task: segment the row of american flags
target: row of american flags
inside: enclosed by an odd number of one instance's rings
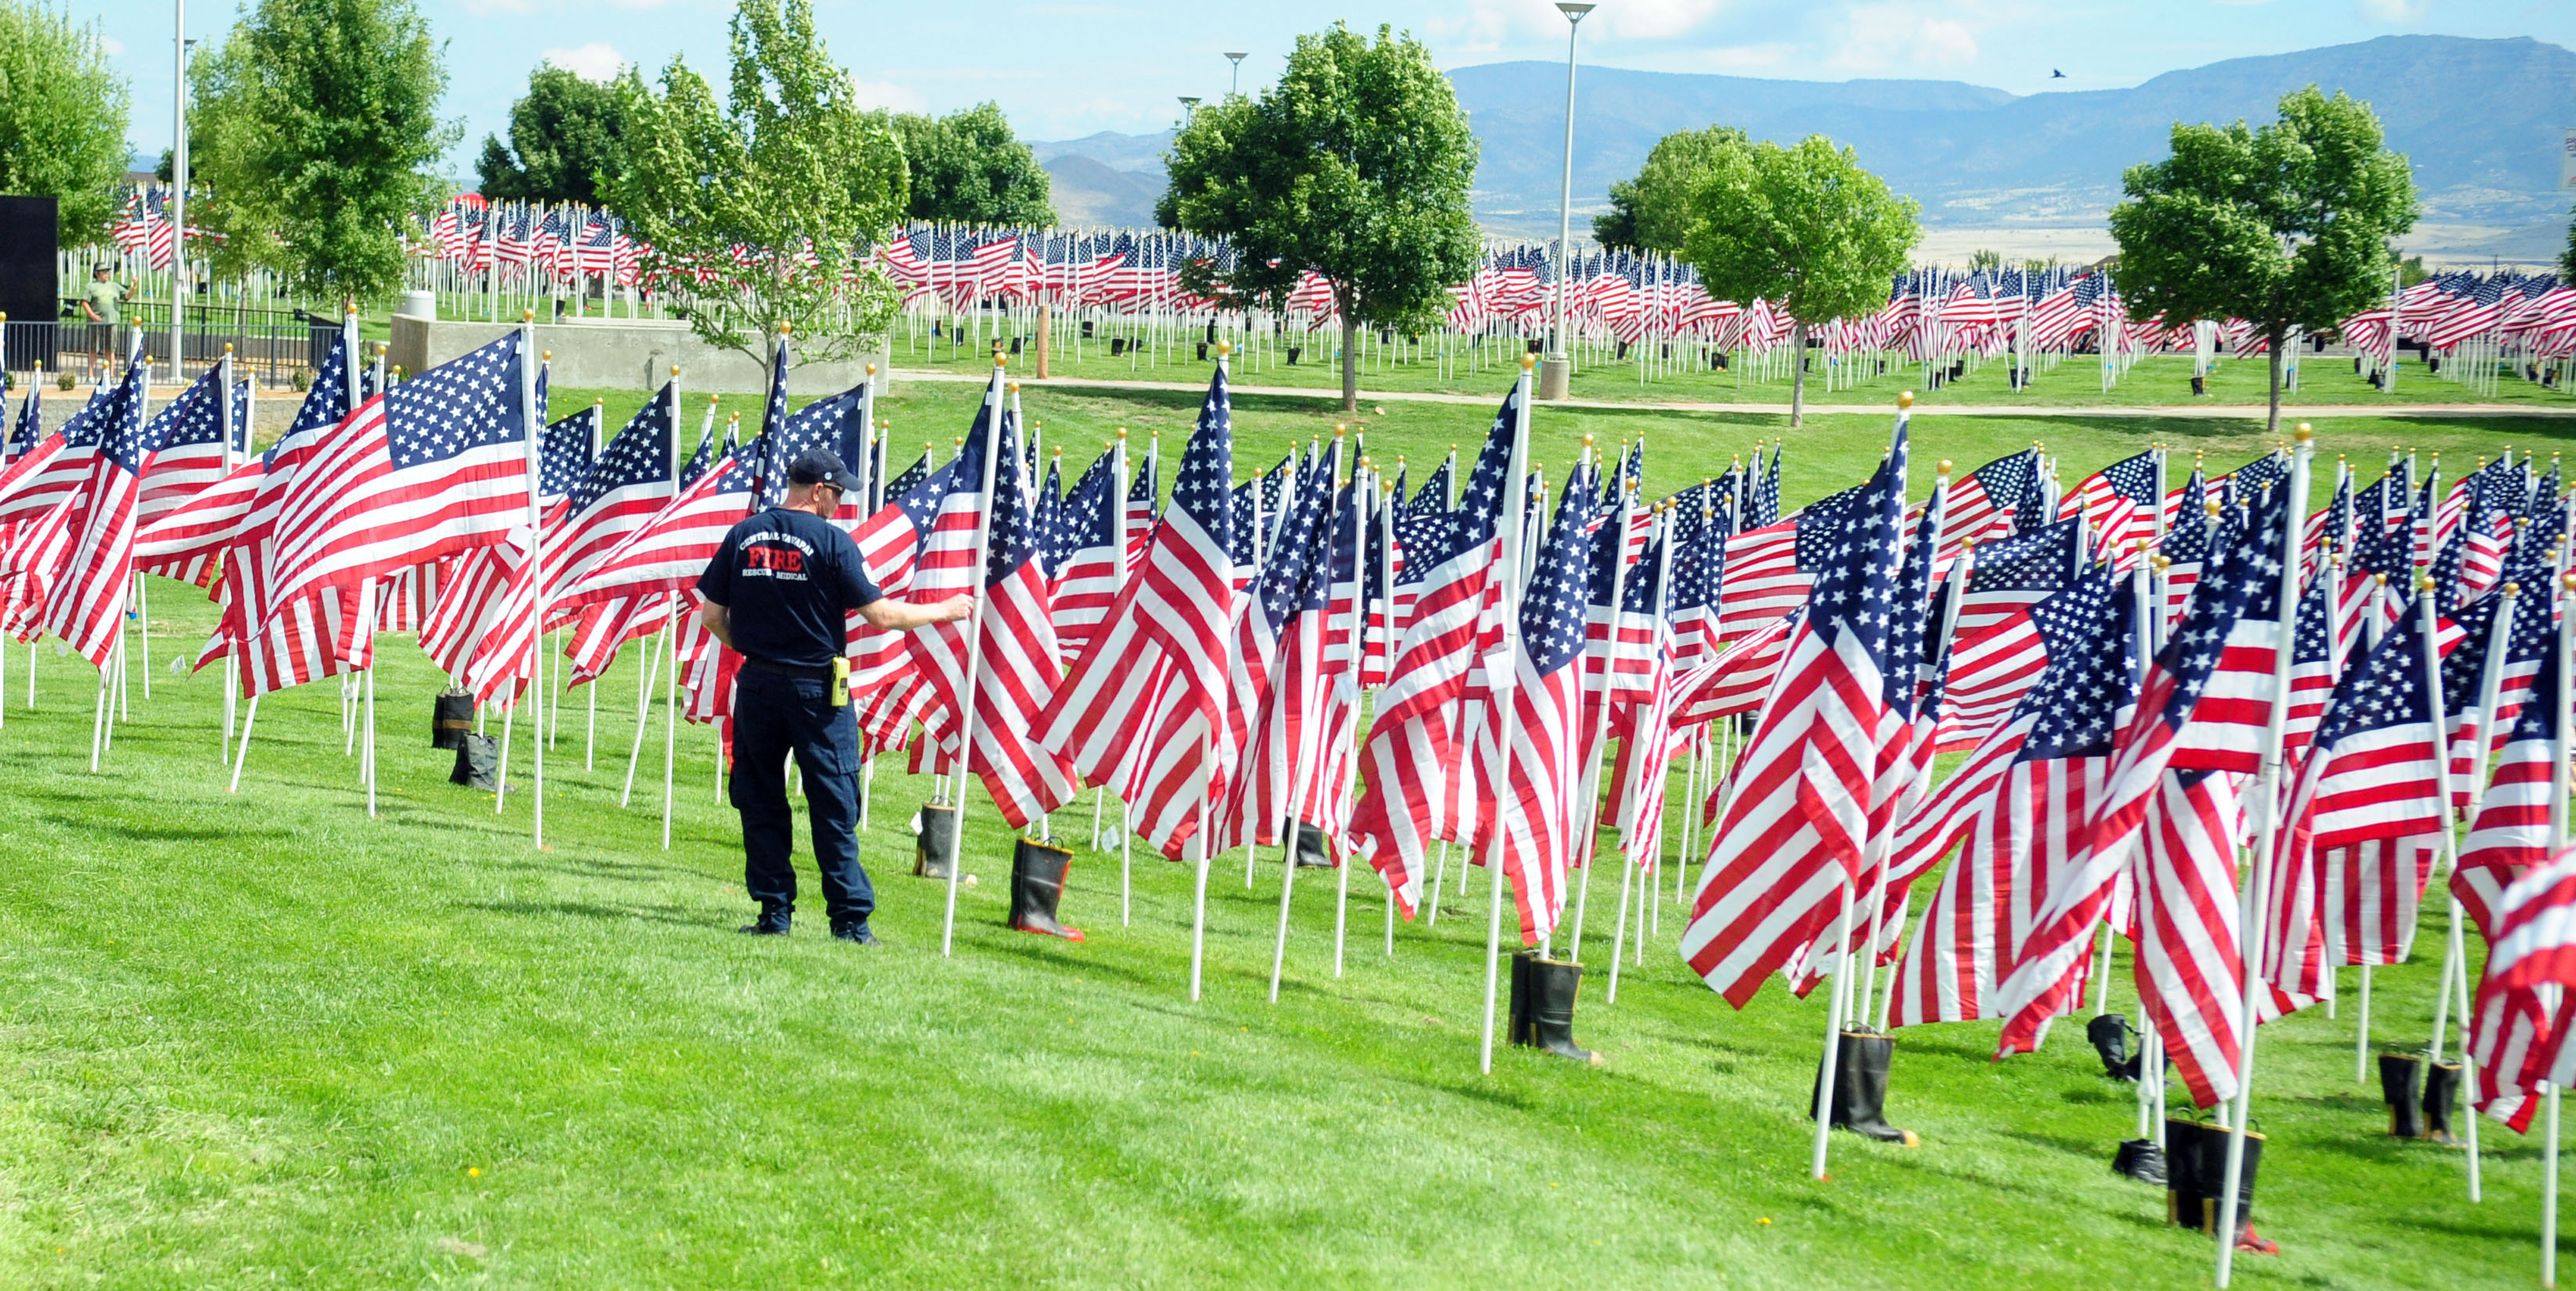
[[[1180,270],[1194,261],[1227,268],[1235,253],[1222,241],[1160,229],[1030,229],[928,224],[895,229],[866,256],[916,311],[969,309],[986,302],[1213,315],[1220,306],[1182,288]],[[1894,278],[1886,307],[1865,317],[1814,321],[1813,335],[1831,354],[1902,353],[1916,360],[1960,356],[2118,348],[2127,353],[2190,352],[2199,341],[2192,323],[2128,319],[2117,289],[2104,273],[2061,267],[1961,272],[1930,266]],[[1727,349],[1766,352],[1789,340],[1793,321],[1773,303],[1713,300],[1688,265],[1662,255],[1587,248],[1562,256],[1552,243],[1494,243],[1467,281],[1451,285],[1450,329],[1538,334],[1550,325],[1558,280],[1565,280],[1571,324],[1587,337],[1689,339]],[[2343,340],[2385,363],[2401,338],[2447,353],[2478,340],[2508,345],[2540,361],[2576,356],[2576,289],[2547,274],[2459,271],[2432,275],[2339,324]],[[593,276],[624,287],[640,284],[648,252],[611,213],[575,204],[494,203],[467,193],[438,207],[409,238],[415,255],[485,274],[506,268],[566,280]],[[166,187],[134,189],[113,230],[116,246],[166,270],[176,250]],[[1286,314],[1309,328],[1338,317],[1330,285],[1310,272],[1291,296]],[[2214,340],[2231,353],[2261,354],[2266,342],[2244,319],[2221,320]]]
[[[2000,1019],[2002,1052],[2028,1051],[2081,998],[2101,927],[2132,941],[2142,1006],[2196,1102],[2236,1097],[2251,1026],[2326,999],[2336,967],[2401,962],[2436,876],[2498,952],[2466,1019],[2478,1107],[2521,1129],[2544,1081],[2573,1067],[2560,1001],[2502,954],[2513,891],[2552,851],[2551,769],[2563,763],[2565,493],[2555,468],[2509,454],[2456,477],[2400,453],[2370,482],[2344,471],[2312,514],[2287,449],[2221,470],[2147,451],[2059,488],[2055,462],[2033,447],[1910,493],[1906,422],[1873,476],[1793,512],[1781,509],[1782,449],[1661,500],[1642,497],[1645,445],[1591,452],[1561,480],[1514,470],[1530,451],[1525,388],[1506,397],[1483,443],[1412,481],[1351,442],[1316,443],[1239,480],[1222,365],[1178,454],[1122,442],[1074,473],[996,382],[956,454],[897,465],[864,385],[790,410],[783,338],[757,427],[703,421],[692,449],[676,381],[612,432],[593,407],[548,421],[542,372],[516,333],[400,384],[362,367],[346,330],[285,434],[251,454],[241,387],[217,369],[149,417],[136,363],[50,433],[29,390],[0,466],[0,603],[13,636],[54,635],[104,667],[139,572],[191,580],[222,608],[198,664],[233,657],[246,696],[368,667],[378,632],[407,632],[479,699],[506,703],[533,682],[543,633],[561,630],[576,685],[600,675],[623,644],[661,633],[699,721],[725,720],[736,661],[694,625],[693,581],[727,527],[781,495],[785,460],[829,445],[868,479],[841,515],[889,593],[928,598],[981,589],[977,620],[915,635],[850,632],[868,753],[979,778],[1006,820],[1030,829],[1095,785],[1117,794],[1138,837],[1176,860],[1283,842],[1299,822],[1319,828],[1335,858],[1367,862],[1409,917],[1442,842],[1507,875],[1525,943],[1557,937],[1576,878],[1603,854],[1650,873],[1662,864],[1669,771],[1722,720],[1752,717],[1741,754],[1686,811],[1710,827],[1682,956],[1739,1007],[1775,976],[1800,995],[1859,966],[1888,987],[1853,999],[1892,1026]],[[2249,944],[2238,895],[2267,893]]]

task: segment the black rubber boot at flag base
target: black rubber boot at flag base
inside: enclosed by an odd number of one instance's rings
[[[1324,832],[1316,826],[1299,820],[1296,825],[1295,840],[1296,866],[1301,869],[1330,869],[1335,865]]]
[[[1873,1031],[1845,1030],[1839,1034],[1834,1087],[1830,1106],[1833,1125],[1864,1136],[1909,1147],[1919,1146],[1920,1139],[1911,1131],[1894,1128],[1883,1117],[1892,1060],[1893,1038]],[[1823,1075],[1821,1058],[1817,1080],[1821,1086]]]
[[[2453,1117],[2457,1107],[2458,1094],[2463,1078],[2463,1066],[2454,1062],[2435,1062],[2426,1067],[2421,1104],[2425,1120],[2425,1137],[2436,1144],[2447,1147],[2465,1147],[2467,1143],[2453,1132]]]
[[[471,693],[460,690],[451,690],[434,697],[432,732],[432,748],[453,751],[461,744],[463,735],[472,730],[476,705]]]
[[[916,836],[916,856],[913,875],[944,882],[949,881],[956,863],[958,820],[955,807],[926,804],[914,817],[913,826]],[[976,881],[973,875],[960,875],[957,882],[971,885]]]
[[[1523,952],[1514,956],[1512,1043],[1543,1049],[1551,1054],[1591,1065],[1599,1065],[1605,1060],[1598,1053],[1581,1048],[1573,1039],[1573,1020],[1583,967],[1578,963],[1547,960],[1531,952]]]
[[[1025,932],[1056,937],[1079,944],[1087,939],[1081,930],[1063,925],[1057,917],[1065,877],[1072,858],[1071,851],[1024,837],[1016,842],[1013,862],[1011,928]]]
[[[2161,1186],[2167,1183],[2167,1167],[2165,1153],[2150,1138],[2124,1139],[2116,1149],[2112,1169],[2116,1173],[2140,1182]]]
[[[2207,1233],[2218,1225],[2230,1134],[2225,1124],[2169,1117],[2166,1123],[2166,1153],[2169,1223]],[[2278,1254],[2278,1246],[2254,1232],[2251,1213],[2264,1135],[2249,1132],[2245,1135],[2238,1193],[2239,1201],[2234,1249],[2255,1254]]]
[[[1507,1043],[1517,1046],[1528,1046],[1536,1043],[1530,1024],[1535,992],[1532,987],[1532,964],[1536,962],[1537,951],[1522,950],[1512,956],[1505,1030]]]
[[[2418,1095],[2425,1060],[2413,1054],[2383,1053],[2377,1058],[2384,1100],[2390,1111],[2390,1135],[2404,1139],[2419,1139],[2426,1136]]]
[[[2104,1013],[2096,1016],[2087,1023],[2086,1031],[2087,1039],[2104,1065],[2105,1077],[2118,1080],[2137,1080],[2142,1054],[2131,1054],[2128,1043],[2128,1030],[2124,1016],[2116,1013]]]

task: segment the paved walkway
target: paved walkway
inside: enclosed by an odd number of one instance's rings
[[[2204,404],[2111,406],[1936,404],[1918,402],[1913,411],[1920,416],[2177,419],[2241,418],[2261,421],[2267,414],[2265,406]],[[2502,404],[2284,405],[2284,420],[2359,417],[2500,418],[2576,418],[2576,401],[2565,408]],[[1545,406],[1594,410],[1788,415],[1788,404],[1689,402],[1635,402],[1567,398]],[[1202,382],[1016,376],[1010,379],[1033,388],[1166,391],[1198,394],[1206,388]],[[1499,395],[1443,392],[1405,392],[1373,390],[1364,385],[1360,396],[1367,403],[1409,402],[1493,406]],[[1231,383],[1232,394],[1339,400],[1338,388],[1257,386]],[[1866,404],[1807,402],[1804,411],[1811,415],[1852,414],[1881,415],[1894,409],[1894,391],[1884,401]],[[976,373],[895,368],[890,375],[894,381],[981,383],[988,378]]]

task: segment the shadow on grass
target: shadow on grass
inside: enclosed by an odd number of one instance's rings
[[[2099,1158],[2107,1163],[2110,1152],[2107,1146],[2090,1140],[2076,1139],[2024,1130],[2004,1130],[1998,1133],[1998,1137],[2027,1143],[2083,1159]]]
[[[641,920],[706,931],[716,930],[721,926],[702,917],[682,914],[671,910],[634,907],[619,907],[580,902],[506,900],[468,903],[465,907],[499,914],[545,916],[571,916],[601,921]]]
[[[254,838],[281,839],[288,837],[291,831],[282,828],[243,830],[158,825],[126,824],[94,818],[76,818],[60,815],[49,815],[45,819],[50,823],[78,833],[107,834],[137,842],[212,843]]]

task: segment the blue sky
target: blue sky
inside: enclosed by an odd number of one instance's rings
[[[2016,92],[2127,87],[2169,70],[2405,32],[2531,37],[2576,47],[2576,4],[2565,0],[1955,0],[1792,0],[1607,0],[1583,25],[1584,60],[1619,67],[1817,80],[1892,77],[1961,80]],[[1249,51],[1242,73],[1247,90],[1274,77],[1297,34],[1327,26],[1335,11],[1105,0],[1011,0],[963,5],[816,0],[823,38],[871,103],[938,112],[997,99],[1025,138],[1064,138],[1101,130],[1144,132],[1173,124],[1179,95],[1218,96],[1229,87],[1225,50]],[[597,76],[629,61],[657,71],[675,53],[720,78],[732,0],[421,0],[445,51],[450,80],[443,110],[467,131],[451,157],[452,172],[467,180],[482,136],[500,129],[531,68],[549,60]],[[1387,23],[1423,37],[1444,67],[1564,55],[1565,23],[1547,0],[1390,0],[1338,12],[1355,28]],[[132,143],[156,155],[171,139],[171,0],[53,0],[99,26],[133,89]],[[231,2],[199,0],[187,6],[191,37],[220,37],[236,17]]]

